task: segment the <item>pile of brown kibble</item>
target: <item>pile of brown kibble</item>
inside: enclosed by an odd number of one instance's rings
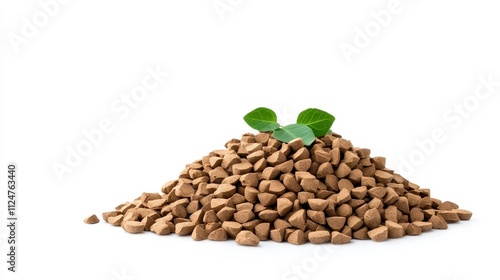
[[[195,240],[211,240],[218,241],[233,239],[239,244],[254,246],[265,240],[303,244],[309,241],[315,244],[329,243],[340,244],[348,243],[352,238],[379,241],[411,235],[417,235],[432,229],[446,229],[449,223],[471,219],[472,213],[461,209],[454,203],[430,197],[430,189],[420,188],[385,166],[385,157],[370,157],[370,149],[356,148],[347,140],[336,134],[320,137],[307,148],[299,138],[288,143],[280,142],[267,133],[244,134],[240,140],[234,138],[225,144],[226,149],[216,150],[199,160],[187,165],[177,179],[166,183],[161,189],[162,193],[143,193],[138,199],[117,206],[114,211],[103,213],[104,220],[115,226],[120,226],[129,233],[151,231],[161,235],[167,235],[174,232],[179,235],[190,235]],[[99,222],[96,216],[85,219],[87,223]]]

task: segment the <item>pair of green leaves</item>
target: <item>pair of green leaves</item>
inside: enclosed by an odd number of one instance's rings
[[[258,107],[244,116],[245,122],[251,127],[262,132],[273,131],[273,136],[280,141],[287,143],[297,138],[301,138],[306,146],[313,143],[316,137],[320,137],[332,132],[330,129],[335,119],[333,115],[319,109],[311,108],[302,111],[298,116],[296,124],[292,124],[282,127],[277,122],[277,118],[276,114],[273,110],[263,107]]]

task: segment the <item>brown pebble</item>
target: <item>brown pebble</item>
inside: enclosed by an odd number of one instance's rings
[[[354,216],[350,216],[347,220],[347,224],[353,231],[357,230],[363,226],[364,224],[363,220],[362,219],[358,217],[353,215]]]
[[[458,216],[460,220],[470,220],[472,216],[473,213],[467,210],[461,209],[454,209],[453,212],[457,213]]]
[[[285,193],[286,191],[286,187],[278,180],[271,180],[271,181],[269,185],[269,193],[279,196]]]
[[[444,219],[443,217],[439,216],[432,216],[429,220],[432,224],[432,228],[435,229],[446,229],[448,228],[448,224],[447,223]]]
[[[155,223],[156,218],[155,218],[151,216],[145,216],[141,221],[144,225],[144,230],[146,231],[150,231],[151,226]]]
[[[365,186],[369,188],[372,187],[376,187],[376,182],[375,178],[371,177],[369,177],[363,176],[361,179],[361,185]]]
[[[385,224],[388,229],[388,237],[391,238],[400,238],[404,236],[405,235],[405,231],[403,227],[399,224],[395,222],[391,221],[386,221]]]
[[[387,183],[391,182],[394,177],[393,174],[380,170],[376,170],[375,173],[375,177],[378,183],[387,184]]]
[[[120,214],[120,212],[116,211],[112,211],[108,212],[103,212],[102,214],[102,218],[107,222],[110,217],[114,217]]]
[[[83,220],[85,222],[83,223],[90,224],[94,224],[99,223],[99,221],[98,217],[94,214],[88,217]]]
[[[224,241],[228,239],[226,231],[222,228],[218,228],[210,233],[207,238],[210,240],[215,241]]]
[[[216,215],[219,220],[223,222],[226,221],[227,221],[232,219],[233,215],[236,211],[234,208],[229,207],[225,206],[227,207],[222,208]],[[212,211],[214,210],[209,210]]]
[[[339,148],[335,148],[330,151],[331,157],[330,163],[334,166],[337,167],[339,165],[341,156],[340,154],[340,150]]]
[[[418,235],[422,233],[422,229],[418,226],[412,223],[413,224],[409,224],[405,231],[406,234],[409,235]]]
[[[222,198],[213,198],[210,202],[210,208],[216,212],[220,211],[223,208],[227,205],[228,199]]]
[[[292,159],[296,162],[297,162],[303,159],[308,159],[310,155],[309,150],[305,147],[303,147],[298,150],[292,155]]]
[[[307,202],[311,209],[317,211],[324,211],[325,209],[328,205],[328,201],[323,199],[318,199],[312,198],[314,199],[308,199]]]
[[[387,205],[391,205],[398,201],[399,197],[398,193],[392,188],[391,187],[387,187],[386,189],[387,191],[383,199],[384,204]]]
[[[276,178],[280,173],[280,172],[277,168],[271,167],[266,167],[262,172],[262,178],[266,180],[272,180]]]
[[[349,201],[350,199],[351,201],[351,191],[345,188],[338,193],[337,198],[337,204],[340,205]]]
[[[331,163],[330,162],[326,162],[319,165],[316,175],[316,177],[321,179],[326,178],[327,175],[330,175],[334,173],[334,170]]]
[[[422,198],[418,195],[410,193],[407,193],[406,196],[408,200],[409,206],[411,207],[420,206],[421,202],[422,202]]]
[[[393,222],[397,223],[398,219],[398,211],[399,211],[396,206],[391,205],[386,208],[384,212],[385,219]]]
[[[236,193],[236,187],[232,185],[228,184],[220,184],[214,193],[214,196],[218,198],[229,198]]]
[[[258,195],[258,199],[262,205],[266,206],[270,206],[276,204],[277,200],[277,196],[273,194],[269,193],[259,193]]]
[[[351,192],[351,196],[358,199],[363,199],[367,194],[367,187],[365,186],[355,187]]]
[[[205,213],[203,217],[203,222],[205,223],[209,223],[218,222],[219,220],[215,211],[214,210],[210,210],[206,212]]]
[[[296,138],[288,143],[288,146],[293,150],[291,151],[296,151],[305,146],[301,138]]]
[[[409,214],[410,212],[410,210],[408,200],[406,197],[400,197],[396,203],[395,204],[395,205],[399,211],[400,209],[400,211],[405,214]]]
[[[293,169],[294,168],[294,164],[293,160],[289,160],[275,166],[275,168],[279,170],[282,173],[287,174],[285,173],[290,173]]]
[[[267,162],[265,158],[261,158],[255,163],[254,163],[253,167],[253,171],[257,172],[261,172],[265,170],[267,167]]]
[[[350,242],[352,238],[349,236],[341,233],[337,231],[333,231],[331,235],[331,243],[338,245],[345,244],[349,243]]]
[[[255,235],[262,241],[267,240],[269,236],[270,230],[270,223],[261,223],[256,226],[255,227],[254,232],[255,230]]]
[[[371,198],[377,198],[381,199],[385,196],[387,191],[386,188],[382,187],[374,187],[370,189],[369,188],[368,193]]]
[[[271,240],[275,241],[276,242],[282,242],[284,239],[285,232],[285,228],[277,228],[270,231],[270,236]]]
[[[411,223],[419,227],[422,231],[423,232],[427,231],[432,229],[433,225],[431,222],[427,222],[419,221]]]
[[[300,192],[302,189],[300,185],[296,179],[294,175],[290,174],[286,174],[283,176],[283,180],[282,180],[284,185],[287,189],[287,190],[295,192]]]
[[[346,218],[352,215],[353,211],[353,210],[351,206],[347,204],[341,204],[336,210],[336,212],[339,216],[346,217]]]
[[[295,230],[288,236],[287,241],[289,243],[296,245],[301,245],[306,243],[307,241],[307,237],[305,233],[302,230],[298,229],[299,230]]]
[[[175,226],[175,233],[180,236],[189,235],[191,234],[196,225],[192,222],[180,222],[182,223],[177,223]]]
[[[449,201],[444,201],[446,202],[442,202],[437,208],[439,210],[446,210],[450,211],[456,209],[460,208],[459,207],[458,205],[454,203]]]
[[[247,230],[242,230],[244,231],[239,232],[236,237],[235,240],[238,244],[246,246],[258,246],[258,245],[260,241],[259,237],[258,237],[253,233],[252,232]]]
[[[242,231],[242,226],[240,223],[232,221],[227,221],[223,222],[221,227],[225,230],[229,238],[230,238],[234,239],[238,233]]]
[[[244,211],[239,211],[234,214],[233,216],[235,221],[236,221],[242,224],[249,221],[254,219],[255,217],[255,213],[254,215],[253,211],[247,210],[242,210]]]
[[[368,204],[368,205],[370,208],[371,209],[378,209],[380,213],[381,211],[384,207],[384,205],[382,200],[378,198],[373,198]]]
[[[278,198],[277,201],[277,208],[278,214],[282,217],[289,213],[292,208],[293,204],[289,199],[285,198]]]
[[[194,194],[195,191],[192,185],[188,183],[183,183],[179,185],[178,185],[174,188],[175,192],[175,195],[179,197],[189,197]]]
[[[275,152],[267,158],[267,161],[270,166],[275,166],[286,161],[287,159],[285,155],[280,151],[277,151]]]
[[[279,216],[278,212],[279,211],[266,209],[267,210],[260,211],[258,215],[261,220],[265,222],[274,222]]]
[[[293,226],[299,229],[304,230],[306,229],[306,211],[303,209],[301,209],[292,214],[289,219],[288,222]]]
[[[197,225],[193,230],[192,234],[191,235],[192,239],[196,241],[200,241],[205,240],[208,238],[208,234],[204,228],[200,225]]]
[[[326,221],[328,225],[332,230],[339,231],[343,228],[346,222],[346,217],[341,217],[337,216],[335,217],[328,217],[327,216]]]
[[[371,240],[378,242],[385,241],[388,237],[388,229],[386,226],[382,226],[375,229],[368,231],[368,236],[369,236]]]
[[[313,198],[315,197],[314,193],[303,191],[305,192],[299,192],[297,195],[298,200],[300,204],[304,204],[307,203],[308,200]]]
[[[316,223],[319,224],[323,225],[326,224],[325,215],[326,214],[322,211],[307,210],[307,217]]]
[[[300,182],[300,184],[303,190],[307,192],[314,193],[316,193],[317,192],[320,185],[320,181],[313,176],[314,177],[303,178]]]
[[[108,218],[108,223],[112,224],[114,226],[120,226],[123,220],[124,216],[125,215],[120,214],[119,215],[111,217]]]
[[[205,225],[205,229],[207,233],[208,234],[209,234],[214,231],[220,228],[221,228],[221,223],[217,222],[212,222],[214,223],[209,223]]]
[[[259,183],[259,180],[256,174],[254,173],[249,173],[241,176],[240,179],[239,179],[243,187],[257,187]]]
[[[310,166],[311,168],[312,160],[309,158],[305,159],[303,159],[295,162],[294,165],[295,170],[297,171],[301,171],[301,172],[309,170]]]
[[[128,233],[134,233],[132,234],[138,233],[142,233],[144,230],[144,225],[142,222],[136,221],[125,221],[122,226]]]
[[[448,223],[452,223],[460,221],[460,219],[457,212],[445,210],[443,211],[440,210],[438,213],[438,216],[440,216]]]
[[[241,162],[241,158],[235,153],[227,153],[223,158],[221,165],[221,167],[227,170],[233,165]]]
[[[340,179],[338,182],[338,186],[339,190],[346,189],[350,191],[352,191],[354,188],[354,184],[348,179],[347,179],[343,178],[345,179]]]
[[[331,241],[331,236],[330,232],[326,231],[315,231],[313,232],[309,232],[308,237],[309,241],[314,244],[320,244],[327,243]]]
[[[150,231],[154,232],[159,235],[167,235],[171,233],[169,225],[163,222],[156,222],[150,227]]]
[[[386,165],[386,158],[384,157],[373,157],[372,160],[375,165],[377,169],[384,169]]]
[[[344,163],[340,163],[340,164],[337,169],[335,173],[335,175],[339,178],[343,178],[349,175],[351,171],[351,169],[348,165]]]
[[[410,218],[412,222],[419,222],[424,220],[424,215],[423,210],[417,207],[413,207],[410,212]]]
[[[370,229],[374,229],[379,227],[381,222],[381,217],[380,212],[376,209],[371,209],[367,211],[366,211],[364,215],[364,222],[366,226]]]
[[[362,240],[367,240],[371,238],[369,237],[368,234],[369,229],[365,226],[361,228],[352,233],[353,238],[355,239]]]

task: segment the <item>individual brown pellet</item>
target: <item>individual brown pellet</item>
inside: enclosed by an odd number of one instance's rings
[[[187,235],[191,234],[196,225],[192,222],[180,222],[182,223],[177,223],[175,226],[175,233],[180,236]]]
[[[454,209],[451,211],[457,213],[458,216],[460,220],[470,220],[472,216],[472,212],[471,212],[467,210],[461,209]]]
[[[386,220],[385,224],[388,229],[388,237],[391,238],[400,238],[404,236],[405,235],[405,231],[401,225],[395,222]]]
[[[421,227],[418,226],[412,223],[413,224],[409,224],[406,229],[405,232],[407,235],[418,235],[422,233],[422,231]]]
[[[331,235],[331,243],[338,245],[345,244],[349,243],[350,242],[352,238],[349,236],[341,233],[337,231],[333,231]]]
[[[287,241],[289,243],[296,245],[301,245],[306,243],[307,241],[307,237],[305,233],[302,230],[298,229],[296,230],[295,230],[288,236]]]
[[[460,221],[460,219],[457,212],[453,211],[444,210],[442,211],[440,210],[437,215],[442,217],[447,223],[452,223]]]
[[[293,226],[299,229],[304,230],[305,230],[306,226],[306,211],[302,209],[301,209],[292,214],[289,219],[288,222]]]
[[[255,226],[254,231],[255,231],[255,235],[262,241],[267,240],[269,236],[271,225],[270,223],[259,223],[259,224]]]
[[[226,232],[228,236],[229,237],[233,239],[235,238],[238,233],[242,230],[242,226],[240,223],[231,221],[226,221],[222,223],[222,227]]]
[[[308,235],[308,239],[311,243],[316,244],[320,244],[327,243],[331,241],[331,236],[330,232],[326,231],[313,231],[315,232],[310,232]]]
[[[228,239],[226,231],[222,228],[218,228],[210,233],[207,238],[210,240],[215,241],[224,241]]]
[[[99,221],[98,217],[94,214],[84,219],[84,223],[89,224],[94,224],[99,223]]]
[[[346,217],[342,217],[338,216],[336,217],[328,217],[327,216],[326,221],[328,225],[332,230],[339,231],[343,228],[346,222]]]
[[[368,235],[373,241],[382,242],[380,241],[385,241],[388,237],[388,229],[386,226],[382,226],[368,231]]]
[[[433,225],[431,222],[415,221],[417,222],[413,222],[412,224],[418,226],[422,231],[423,232],[427,231],[432,229]]]
[[[364,217],[364,222],[367,227],[371,229],[374,229],[379,227],[381,222],[381,216],[378,210],[374,208],[375,209],[371,209],[365,212]]]
[[[126,231],[130,233],[142,233],[144,230],[144,225],[142,222],[136,221],[125,221],[122,226],[125,230]]]
[[[236,243],[247,246],[258,246],[260,242],[260,240],[253,232],[246,230],[245,230],[238,233],[235,239]]]
[[[352,237],[355,239],[363,240],[367,240],[371,238],[369,237],[368,233],[369,229],[365,226],[361,228],[352,233]]]

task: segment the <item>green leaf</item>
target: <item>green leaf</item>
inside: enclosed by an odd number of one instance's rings
[[[335,118],[334,116],[322,110],[313,108],[310,108],[305,110],[300,113],[297,119],[297,124],[304,124],[311,128],[315,136],[318,137],[324,136],[329,130],[334,122]]]
[[[276,139],[287,143],[297,138],[301,138],[305,145],[309,145],[314,142],[315,138],[313,131],[307,125],[303,124],[292,124],[284,127],[276,129],[273,133],[273,135]]]
[[[257,130],[262,132],[267,131],[272,131],[276,129],[280,126],[277,122],[277,117],[274,111],[270,109],[263,107],[259,107],[250,112],[244,116],[245,122],[251,127]]]

